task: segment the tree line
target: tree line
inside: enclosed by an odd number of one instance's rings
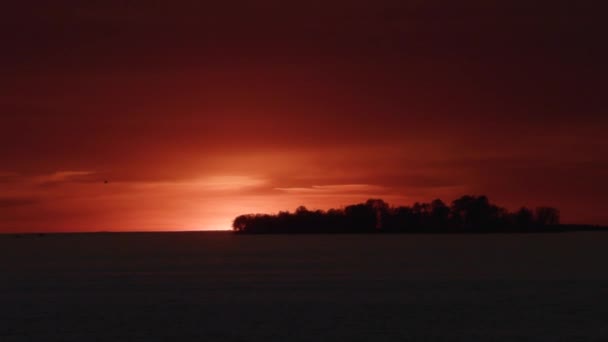
[[[349,205],[342,209],[316,210],[312,211],[303,206],[298,207],[295,212],[283,211],[273,215],[267,214],[250,214],[237,216],[233,222],[233,231],[239,233],[387,233],[462,232],[527,232],[560,230],[560,211],[552,207],[539,207],[534,210],[524,207],[514,212],[509,211],[490,202],[486,196],[475,196],[467,195],[454,200],[449,206],[439,199],[426,203],[416,203],[411,206],[392,206],[380,199],[370,199],[363,203]]]

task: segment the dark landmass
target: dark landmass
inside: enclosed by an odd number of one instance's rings
[[[233,223],[233,231],[237,233],[266,234],[345,233],[503,233],[585,231],[608,230],[608,227],[589,225],[560,224],[560,213],[558,209],[550,207],[539,207],[534,210],[524,207],[515,212],[511,212],[490,202],[486,196],[473,196],[467,195],[453,201],[449,207],[438,198],[430,203],[416,203],[412,206],[402,206],[394,207],[380,199],[370,199],[364,203],[349,205],[342,209],[319,210],[311,211],[301,205],[295,212],[280,212],[276,215],[262,214],[249,214],[236,217]]]
[[[309,234],[296,237],[285,234],[240,235],[227,232],[46,234],[45,238],[32,234],[17,240],[8,235],[0,235],[0,342],[159,341],[269,342],[364,341],[543,341],[608,341],[605,317],[608,311],[607,233],[527,234]]]

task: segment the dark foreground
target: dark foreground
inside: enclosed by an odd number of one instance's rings
[[[554,234],[430,235],[235,235],[228,233],[94,234],[30,236],[0,236],[0,341],[425,341],[602,341],[608,339],[608,233],[599,232]]]

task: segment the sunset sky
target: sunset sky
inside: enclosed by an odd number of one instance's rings
[[[608,55],[606,11],[601,1],[384,0],[266,1],[58,1],[5,2],[0,7],[0,232],[63,231],[228,229],[236,214],[294,210],[298,205],[326,209],[378,197],[396,205],[441,198],[448,202],[463,194],[487,194],[493,202],[508,207],[551,205],[561,209],[563,222],[608,224]]]

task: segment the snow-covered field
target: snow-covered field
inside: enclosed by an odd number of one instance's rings
[[[608,341],[608,233],[590,233],[483,235],[364,235],[238,236],[226,233],[99,234],[0,236],[0,341],[402,341]]]

